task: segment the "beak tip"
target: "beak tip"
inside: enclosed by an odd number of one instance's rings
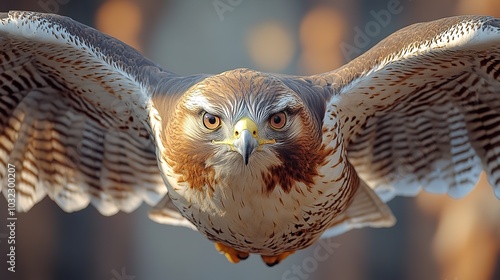
[[[245,165],[248,165],[251,154],[251,152],[249,151],[247,151],[244,156],[244,161]]]
[[[235,144],[236,148],[237,151],[242,155],[244,164],[248,166],[249,160],[255,150],[258,146],[258,141],[252,136],[248,130],[243,130],[240,137]]]

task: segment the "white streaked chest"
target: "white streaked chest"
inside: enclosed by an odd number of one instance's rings
[[[267,172],[268,167],[277,160],[268,154],[259,155],[255,154],[250,164],[246,166],[239,162],[229,162],[215,168],[217,185],[211,188],[207,186],[202,190],[193,189],[185,182],[165,163],[164,170],[168,182],[169,194],[173,202],[187,219],[194,223],[199,230],[212,240],[223,242],[243,251],[267,254],[272,254],[290,250],[294,250],[314,242],[328,226],[333,217],[331,209],[339,195],[339,184],[331,182],[341,177],[342,164],[326,164],[333,167],[333,171],[325,167],[321,168],[322,173],[318,175],[313,186],[307,186],[301,182],[296,182],[289,192],[284,191],[280,186],[276,186],[272,192],[266,194],[263,175]],[[340,157],[340,152],[331,155],[330,161],[338,161]]]

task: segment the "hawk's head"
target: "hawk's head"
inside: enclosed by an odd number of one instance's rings
[[[262,183],[255,186],[266,193],[272,192],[277,186],[288,192],[296,181],[312,184],[312,178],[316,173],[316,167],[323,160],[318,157],[318,151],[321,146],[321,125],[307,107],[299,94],[295,92],[280,80],[270,75],[245,69],[238,69],[209,77],[193,86],[178,102],[174,112],[167,125],[164,141],[166,149],[165,156],[170,166],[176,174],[182,174],[180,180],[189,183],[190,187],[209,190],[217,187],[221,179],[236,176],[244,178],[243,174],[262,178]]]
[[[334,149],[322,143],[322,121],[324,113],[324,105],[315,106],[312,92],[297,92],[297,85],[268,74],[242,69],[237,69],[214,76],[208,77],[194,85],[175,102],[175,109],[165,121],[162,134],[164,169],[169,185],[168,193],[173,203],[183,215],[211,240],[223,243],[242,252],[272,256],[306,247],[314,241],[328,225],[331,216],[323,213],[323,209],[315,207],[317,203],[329,204],[332,187],[324,181],[321,167],[325,166]],[[307,223],[312,228],[306,236],[302,227]],[[304,212],[314,218],[303,218]],[[292,243],[288,236],[295,236]]]

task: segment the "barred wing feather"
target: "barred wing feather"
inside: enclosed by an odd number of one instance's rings
[[[500,197],[500,20],[482,16],[459,16],[426,23],[415,24],[394,33],[363,55],[335,71],[311,77],[315,84],[332,87],[336,92],[329,101],[325,121],[326,126],[330,125],[327,118],[332,112],[336,112],[347,147],[348,158],[359,174],[385,201],[396,195],[415,195],[421,189],[432,192],[445,193],[457,198],[465,195],[474,187],[481,171],[485,171],[497,197]]]
[[[27,211],[47,194],[65,211],[77,211],[92,203],[102,214],[111,215],[120,210],[129,212],[138,207],[143,200],[155,205],[167,191],[158,169],[154,143],[150,135],[148,117],[150,90],[161,76],[168,74],[136,51],[122,43],[93,29],[61,16],[24,12],[11,12],[0,16],[0,185],[6,194],[7,164],[15,165],[19,211]]]

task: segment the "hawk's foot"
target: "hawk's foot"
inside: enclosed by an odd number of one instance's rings
[[[266,264],[267,265],[271,267],[278,264],[290,255],[296,252],[294,251],[288,251],[290,252],[285,252],[279,255],[273,256],[267,256],[261,255],[262,259]]]
[[[236,250],[221,243],[215,242],[215,244],[216,250],[225,255],[229,262],[233,263],[237,263],[241,260],[244,260],[248,258],[249,254],[250,253],[247,253]]]

